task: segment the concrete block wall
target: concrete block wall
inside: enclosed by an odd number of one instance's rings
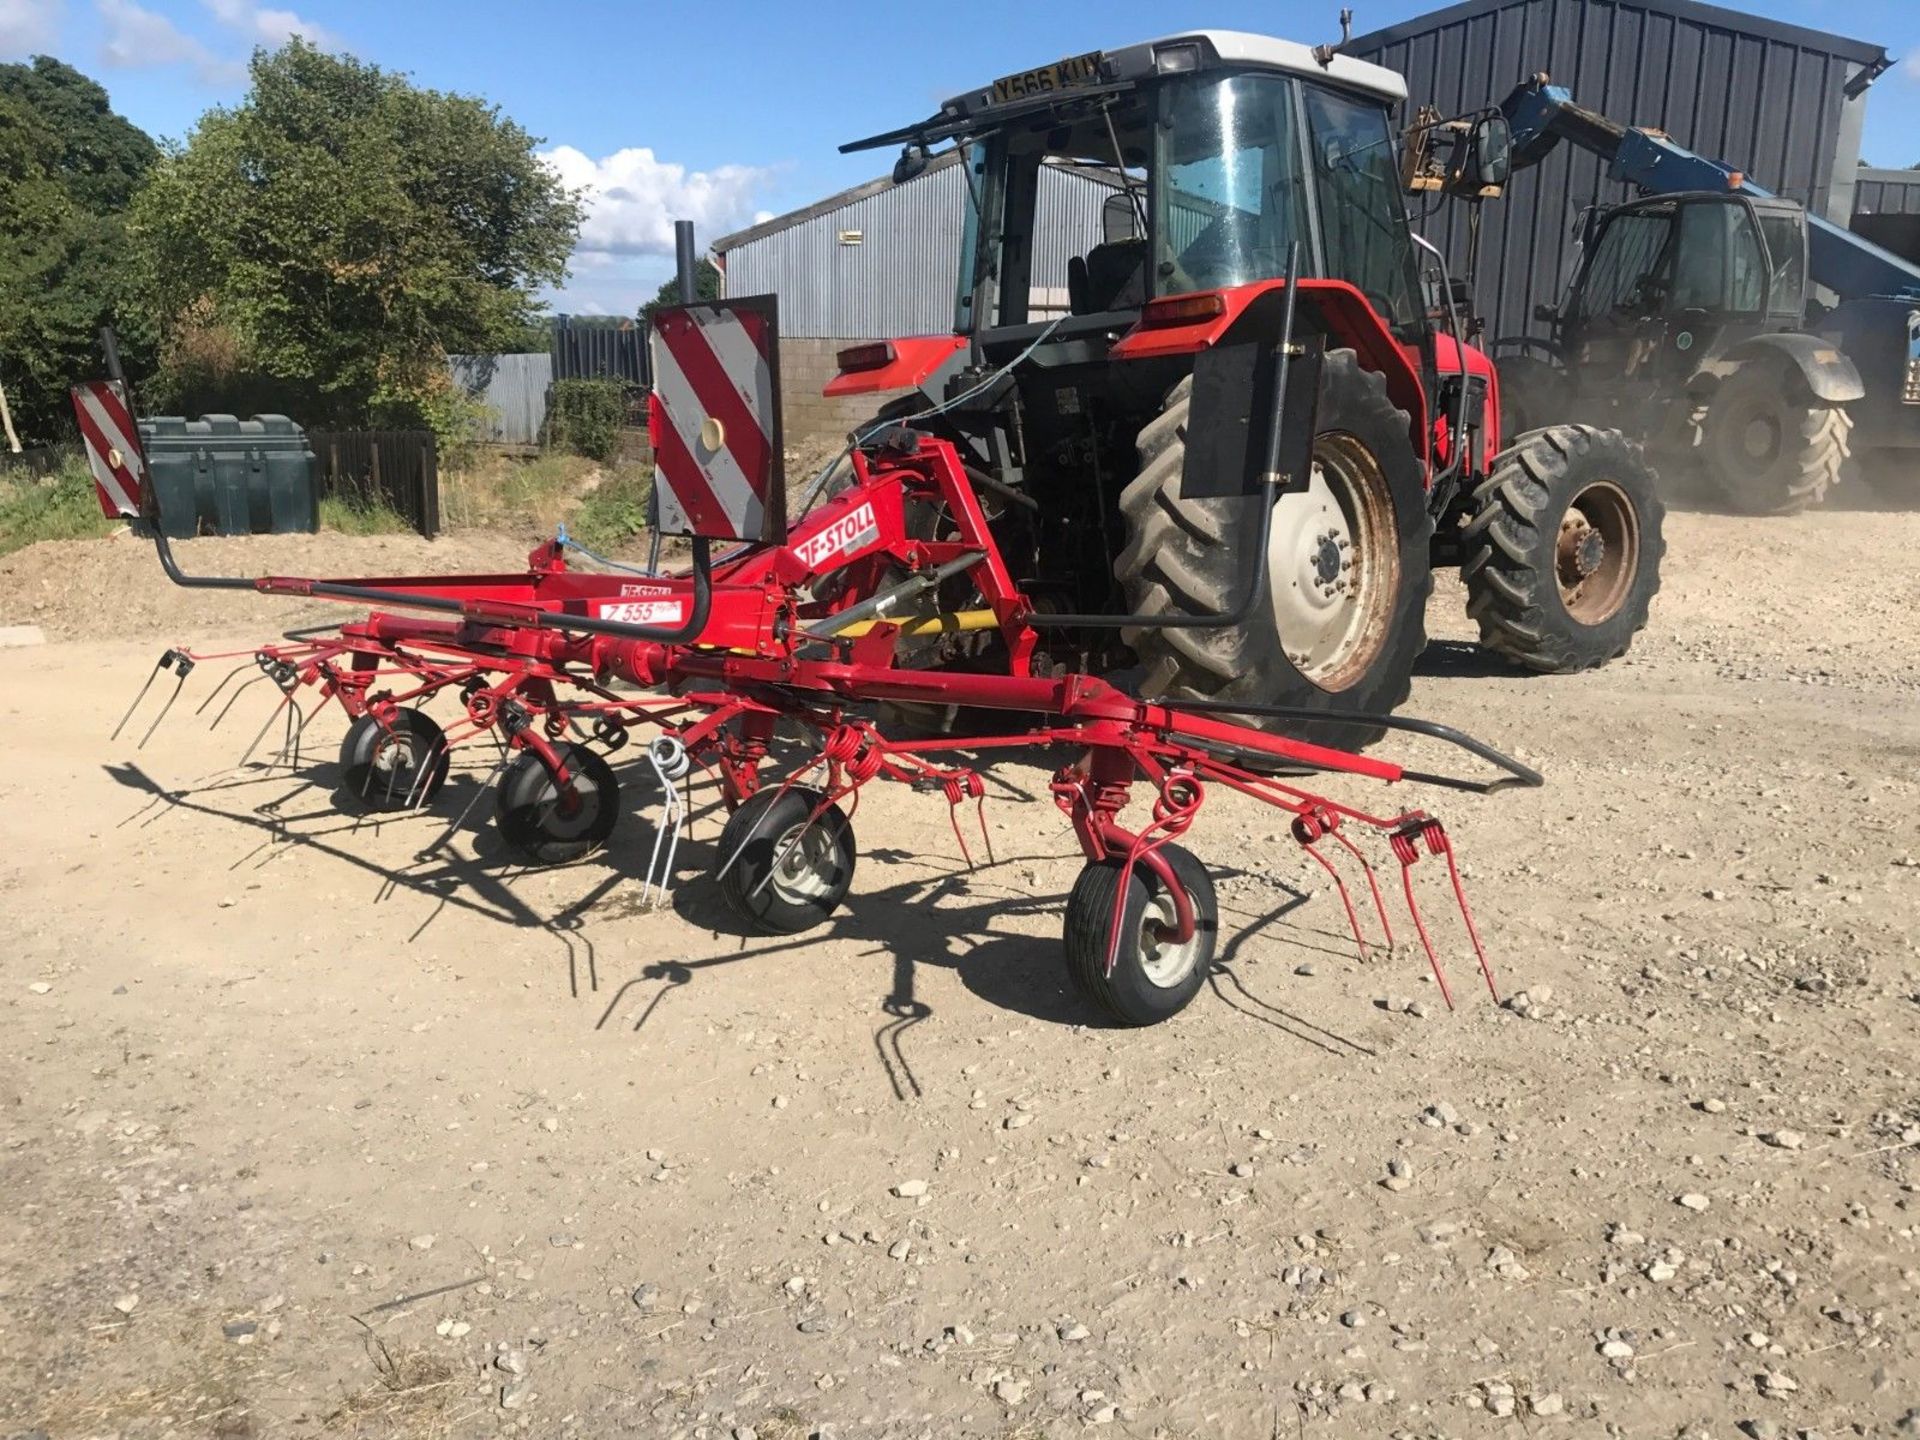
[[[837,372],[836,354],[841,350],[862,342],[861,338],[783,337],[780,342],[780,371],[785,445],[791,449],[813,441],[842,441],[849,431],[874,414],[896,391],[828,399],[820,391]]]

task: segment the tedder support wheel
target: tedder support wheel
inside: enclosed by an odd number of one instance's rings
[[[847,895],[855,867],[855,844],[850,820],[837,804],[830,805],[808,824],[824,797],[817,790],[796,786],[782,792],[777,788],[760,791],[741,804],[728,819],[718,842],[715,865],[726,870],[720,877],[721,892],[740,919],[757,933],[795,934],[824,923]]]
[[[1658,589],[1664,510],[1642,451],[1618,432],[1580,425],[1562,425],[1521,435],[1495,461],[1473,496],[1473,512],[1460,537],[1469,614],[1478,623],[1482,645],[1536,672],[1564,673],[1596,667],[1625,653],[1647,621],[1650,601]]]
[[[1081,872],[1067,902],[1063,946],[1070,976],[1077,989],[1121,1025],[1146,1026],[1173,1017],[1193,999],[1209,975],[1217,944],[1218,909],[1211,877],[1196,856],[1176,843],[1158,848],[1189,898],[1194,917],[1194,934],[1184,942],[1176,940],[1176,906],[1159,875],[1145,863],[1136,862],[1128,873],[1118,859],[1090,862]],[[1123,882],[1127,891],[1120,909],[1118,944],[1114,945],[1114,908]]]
[[[582,745],[566,744],[556,748],[568,772],[567,797],[536,753],[522,749],[499,782],[496,817],[503,840],[518,858],[530,865],[555,865],[578,859],[605,844],[618,819],[618,781],[610,765],[600,755]]]
[[[1381,374],[1364,368],[1350,349],[1325,355],[1310,483],[1276,501],[1268,552],[1269,602],[1238,627],[1140,629],[1126,634],[1145,670],[1141,689],[1148,698],[1225,700],[1337,713],[1388,713],[1406,701],[1414,663],[1425,645],[1424,608],[1431,589],[1429,542],[1432,533],[1422,467],[1412,445],[1407,414],[1392,403]],[[1138,436],[1141,470],[1120,495],[1128,537],[1115,566],[1132,612],[1174,617],[1220,613],[1236,604],[1250,568],[1238,545],[1245,512],[1241,501],[1187,498],[1181,493],[1192,382],[1189,376],[1172,389],[1161,412]],[[1354,747],[1379,738],[1378,727],[1316,724],[1306,739]],[[1269,729],[1283,722],[1255,715],[1248,722]]]
[[[1796,378],[1773,365],[1752,362],[1730,376],[1710,398],[1696,420],[1701,462],[1706,477],[1727,505],[1747,515],[1795,514],[1819,503],[1838,480],[1850,454],[1852,418],[1845,408],[1816,400]]]
[[[387,811],[425,805],[433,799],[448,777],[449,756],[441,726],[421,711],[409,709],[395,712],[390,730],[371,714],[355,718],[342,742],[339,759],[342,789],[373,810]]]

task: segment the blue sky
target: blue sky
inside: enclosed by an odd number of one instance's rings
[[[206,107],[240,98],[248,52],[298,33],[409,74],[424,85],[486,96],[537,135],[569,181],[595,187],[596,199],[559,309],[628,314],[671,272],[671,218],[694,218],[705,240],[883,172],[888,156],[836,154],[837,143],[921,117],[945,97],[995,75],[1087,49],[1200,25],[1259,30],[1308,41],[1333,37],[1339,3],[1280,6],[1248,0],[1027,0],[976,0],[961,6],[762,0],[651,4],[614,0],[271,0],[0,0],[0,59],[54,53],[107,85],[117,109],[157,136],[183,138]],[[1872,89],[1864,155],[1875,165],[1920,163],[1920,2],[1903,0],[1748,0],[1741,9],[1882,44],[1901,62]],[[1361,32],[1437,8],[1440,0],[1351,0]]]

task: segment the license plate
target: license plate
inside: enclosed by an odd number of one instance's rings
[[[1059,61],[1047,66],[1002,77],[993,82],[992,92],[994,104],[1002,104],[1025,98],[1097,83],[1101,72],[1102,52],[1095,51]]]

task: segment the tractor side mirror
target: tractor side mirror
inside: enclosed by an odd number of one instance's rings
[[[1496,113],[1485,116],[1474,123],[1457,149],[1453,171],[1449,178],[1448,189],[1456,194],[1472,197],[1498,194],[1509,181],[1512,169],[1512,140],[1510,127],[1504,116]]]
[[[1109,195],[1102,204],[1101,219],[1103,244],[1114,244],[1142,237],[1139,218],[1139,209],[1132,194],[1126,188]]]
[[[897,159],[892,171],[892,183],[896,185],[904,184],[922,174],[930,164],[930,157],[925,145],[908,141]]]

